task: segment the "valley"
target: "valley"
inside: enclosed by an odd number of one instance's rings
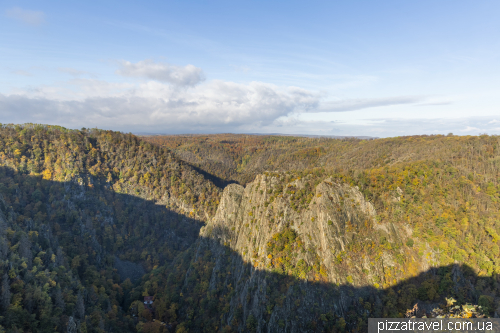
[[[69,130],[55,125],[2,125],[0,129],[0,326],[6,332],[365,332],[368,317],[403,317],[417,302],[421,316],[446,303],[446,299],[454,298],[459,305],[480,305],[486,317],[500,314],[500,246],[500,140],[498,136],[419,136],[378,139],[343,139],[248,135],[137,136],[98,129]],[[144,297],[153,296],[151,308],[144,306]]]

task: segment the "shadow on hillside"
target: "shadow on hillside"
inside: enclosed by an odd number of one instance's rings
[[[227,332],[325,332],[367,331],[367,318],[394,317],[404,316],[406,311],[418,303],[418,316],[429,315],[432,310],[445,303],[445,298],[453,297],[461,304],[469,303],[478,304],[481,295],[485,295],[481,301],[491,301],[487,311],[489,316],[496,316],[495,296],[500,288],[498,276],[488,277],[478,277],[470,266],[458,264],[433,268],[414,277],[400,282],[390,288],[382,289],[371,286],[356,287],[350,284],[340,285],[318,281],[306,281],[295,277],[255,268],[251,263],[245,262],[239,254],[224,245],[231,233],[227,230],[214,230],[210,237],[201,238],[193,250],[183,279],[179,283],[167,278],[171,270],[166,270],[164,276],[166,283],[155,296],[159,300],[166,297],[180,306],[178,323],[184,323],[192,332],[209,332],[223,329]],[[156,318],[168,322],[170,318],[166,316]]]
[[[182,162],[186,163],[196,171],[201,174],[202,174],[205,179],[209,180],[218,187],[222,189],[231,184],[240,184],[235,180],[228,180],[221,178],[202,169],[201,168],[184,161]]]
[[[142,277],[142,286],[152,278],[158,279],[158,288],[154,295],[157,302],[167,302],[167,309],[175,302],[179,305],[175,320],[171,312],[155,313],[161,321],[183,323],[193,332],[212,332],[224,329],[240,332],[339,332],[347,330],[366,331],[367,317],[395,317],[403,314],[417,302],[422,313],[430,311],[447,297],[453,297],[462,303],[478,303],[481,295],[492,298],[490,315],[495,314],[494,298],[500,289],[498,277],[478,277],[470,267],[454,265],[431,269],[385,290],[381,290],[370,286],[360,287],[302,280],[298,278],[255,268],[223,243],[234,236],[229,230],[213,230],[210,237],[198,237],[203,222],[175,212],[152,201],[137,196],[115,192],[109,184],[103,180],[57,182],[19,173],[7,167],[0,167],[0,190],[6,200],[3,209],[10,226],[17,230],[38,231],[38,250],[57,252],[60,246],[70,260],[78,256],[87,258],[76,269],[81,278],[85,275],[89,266],[102,267],[113,264],[115,255],[122,262],[140,264],[148,273],[156,266],[163,266]],[[121,280],[131,276],[137,278],[137,266],[125,265],[121,273]],[[134,271],[128,274],[127,267]],[[142,293],[136,293],[138,300]]]
[[[76,256],[87,256],[79,270],[82,275],[88,265],[95,265],[98,269],[113,262],[119,273],[122,281],[127,278],[138,281],[142,272],[151,270],[155,265],[163,265],[173,260],[176,255],[190,247],[198,239],[200,227],[205,223],[178,213],[152,201],[139,197],[148,193],[137,193],[138,196],[116,192],[105,180],[93,177],[89,179],[87,175],[80,176],[71,181],[62,182],[44,179],[40,176],[34,176],[20,173],[8,167],[0,167],[0,191],[5,199],[5,207],[1,207],[8,219],[15,228],[26,231],[38,231],[40,244],[55,253],[60,246],[70,260]]]

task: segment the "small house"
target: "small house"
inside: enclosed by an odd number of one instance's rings
[[[147,305],[152,305],[153,303],[153,296],[145,296],[144,299],[144,304]]]

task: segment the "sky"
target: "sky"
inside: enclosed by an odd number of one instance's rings
[[[5,0],[0,3],[0,123],[33,123],[54,124],[72,128],[93,127],[136,133],[176,134],[193,133],[268,133],[388,137],[409,135],[453,133],[457,135],[500,134],[500,4],[499,0],[465,1],[460,0],[382,1],[217,1],[15,1]]]

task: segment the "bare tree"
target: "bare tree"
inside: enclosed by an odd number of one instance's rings
[[[9,281],[9,277],[5,274],[4,274],[2,279],[0,301],[0,306],[3,310],[7,310],[10,304],[11,295]]]
[[[28,267],[31,268],[32,264],[32,259],[31,243],[27,236],[23,234],[20,239],[19,252],[20,257],[25,258],[27,261]]]
[[[63,298],[62,293],[60,288],[57,288],[54,294],[54,298],[55,306],[59,308],[63,311],[64,311],[65,307],[65,302]]]
[[[62,247],[58,247],[56,253],[56,266],[65,266],[65,260],[63,252],[61,248]]]
[[[67,328],[67,333],[77,333],[77,325],[73,317],[71,316],[70,316],[68,321]]]
[[[0,236],[0,260],[4,260],[7,258],[8,252],[8,247],[7,242],[4,237]],[[0,227],[1,229],[1,225]]]
[[[77,298],[77,300],[75,306],[75,314],[78,319],[83,320],[85,319],[85,307],[83,299],[81,292],[79,292]]]

